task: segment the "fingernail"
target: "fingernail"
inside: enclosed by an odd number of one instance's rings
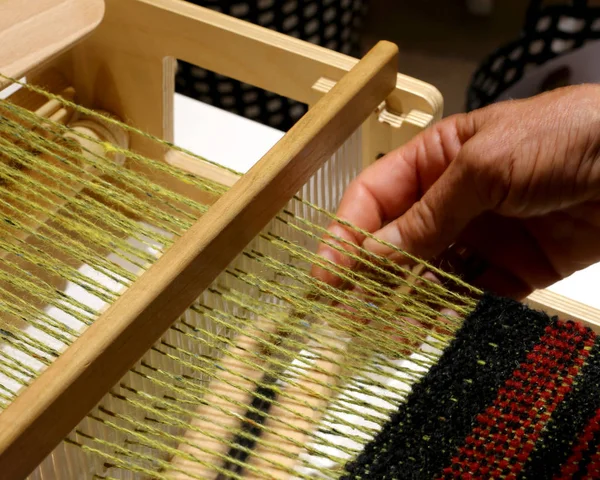
[[[440,313],[445,316],[455,317],[459,317],[459,314],[455,311],[448,308],[444,308],[440,310]]]
[[[401,238],[398,229],[395,225],[390,225],[385,227],[374,234],[375,239],[367,238],[363,244],[363,247],[367,250],[377,255],[384,256],[388,255],[394,251],[393,249],[379,242],[380,241],[400,247],[401,243]]]
[[[325,261],[324,263],[332,262],[333,263],[337,264],[338,262],[338,252],[337,252],[332,248],[331,247],[322,245],[318,250],[317,254]]]
[[[337,252],[328,246],[322,246],[317,250],[317,255],[322,258],[321,265],[315,265],[313,269],[313,276],[325,283],[332,285],[335,285],[339,279],[332,271],[335,267],[330,263],[337,264],[339,261]]]
[[[433,283],[442,285],[442,283],[440,279],[433,273],[428,271],[422,275],[423,278],[428,280]]]

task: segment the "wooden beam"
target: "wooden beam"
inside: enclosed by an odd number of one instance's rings
[[[316,171],[364,121],[394,88],[396,78],[397,46],[382,41],[370,52],[324,97],[245,175],[147,271],[34,382],[0,416],[0,470],[6,478],[22,478],[28,475],[82,419],[184,312],[242,250],[268,223]]]
[[[102,20],[104,13],[104,0],[38,0],[34,1],[10,0],[2,0],[0,4],[0,72],[4,76],[19,78],[38,66],[60,54],[92,32]],[[10,84],[7,80],[0,78],[0,90]]]
[[[541,310],[552,316],[556,315],[563,320],[571,320],[580,322],[600,334],[600,310],[581,303],[548,290],[537,290],[525,299],[524,303],[534,309]]]

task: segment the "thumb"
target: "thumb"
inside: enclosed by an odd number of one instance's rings
[[[374,254],[387,257],[395,261],[403,261],[403,255],[397,250],[379,242],[388,243],[401,250],[424,260],[428,260],[438,255],[455,242],[470,222],[485,211],[492,208],[490,195],[482,194],[484,185],[476,183],[489,175],[483,175],[472,167],[473,163],[465,160],[465,151],[469,150],[467,142],[460,153],[428,191],[401,216],[373,234],[377,240],[369,238],[363,243],[363,247]]]

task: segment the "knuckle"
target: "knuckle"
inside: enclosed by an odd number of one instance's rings
[[[513,150],[502,145],[497,145],[504,142],[491,146],[485,145],[490,142],[478,142],[478,144],[465,146],[464,153],[461,157],[461,167],[465,181],[465,188],[470,188],[481,205],[487,209],[494,209],[500,207],[505,201],[510,191],[516,157]]]
[[[426,198],[424,198],[415,205],[414,210],[409,226],[407,223],[406,227],[411,229],[411,235],[406,235],[407,232],[399,232],[402,239],[403,238],[408,237],[413,245],[410,246],[414,248],[418,244],[420,249],[429,247],[433,239],[431,237],[431,232],[436,232],[439,226],[437,221],[437,217],[434,209],[430,203]]]

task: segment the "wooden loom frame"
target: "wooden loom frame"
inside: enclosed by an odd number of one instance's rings
[[[52,72],[58,70],[78,92],[81,103],[113,113],[139,129],[167,140],[172,140],[175,57],[310,105],[309,113],[247,174],[238,178],[134,135],[130,148],[153,158],[162,158],[190,171],[234,186],[149,270],[56,361],[0,415],[0,472],[13,480],[26,476],[61,441],[229,263],[356,128],[362,128],[364,164],[370,164],[379,155],[399,146],[441,116],[441,99],[438,92],[427,84],[396,73],[396,47],[382,42],[361,61],[177,0],[40,0],[27,2],[25,9],[16,0],[3,0],[0,13],[14,13],[0,18],[0,44],[16,44],[19,48],[3,51],[0,46],[0,73],[14,77],[26,75],[32,83],[51,84]],[[531,306],[579,320],[600,331],[600,312],[543,290],[527,299]],[[61,29],[53,29],[58,20]]]

